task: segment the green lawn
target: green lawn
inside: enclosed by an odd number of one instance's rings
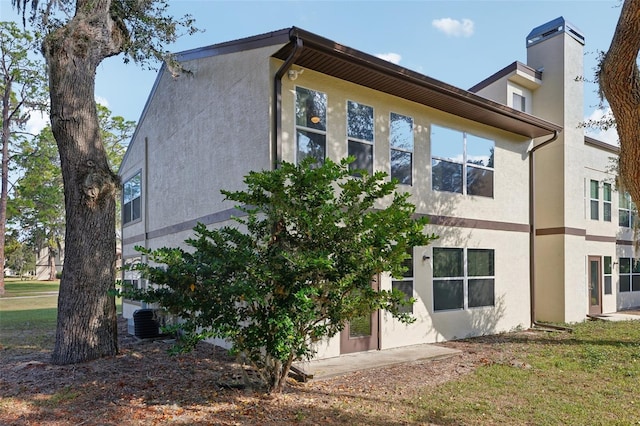
[[[46,349],[53,347],[53,342],[57,317],[57,294],[49,294],[58,291],[60,281],[23,281],[10,279],[5,281],[5,295],[0,298],[0,348],[11,348]],[[121,299],[116,299],[118,313],[122,313],[122,306]]]
[[[59,280],[51,281],[37,281],[33,280],[27,281],[22,281],[18,279],[5,279],[5,294],[2,298],[12,297],[36,295],[39,293],[48,292],[54,292],[59,290]]]
[[[616,322],[595,321],[577,324],[573,334],[553,333],[512,342],[507,338],[504,343],[495,343],[505,349],[505,359],[498,362],[489,362],[474,373],[458,381],[448,383],[435,389],[426,389],[415,402],[418,413],[413,420],[441,425],[523,424],[538,425],[623,425],[640,424],[640,321]]]

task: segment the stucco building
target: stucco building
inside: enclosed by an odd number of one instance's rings
[[[418,213],[431,217],[427,231],[441,236],[432,246],[414,248],[412,266],[402,281],[382,275],[381,288],[398,288],[418,299],[411,310],[418,321],[404,326],[385,314],[374,315],[364,328],[348,329],[320,347],[318,357],[328,357],[358,350],[383,349],[500,332],[531,325],[537,321],[577,322],[588,316],[640,305],[640,270],[633,264],[632,223],[635,212],[624,193],[617,192],[612,165],[619,149],[586,136],[580,124],[583,120],[583,83],[575,77],[582,76],[584,35],[561,17],[535,29],[526,37],[527,63],[512,63],[469,90],[460,89],[295,27],[180,53],[177,57],[191,73],[174,79],[165,68],[160,71],[119,172],[123,180],[123,261],[137,262],[136,245],[152,248],[182,245],[198,221],[213,227],[229,224],[234,205],[224,201],[219,189],[239,190],[248,171],[272,169],[280,161],[296,162],[307,156],[337,160],[353,154],[359,167],[373,171],[384,170],[401,181],[400,190],[410,192]],[[141,304],[126,300],[123,313],[128,319]],[[138,282],[137,277],[128,274],[123,278]]]

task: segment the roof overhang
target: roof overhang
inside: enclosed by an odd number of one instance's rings
[[[290,41],[274,54],[275,58],[286,60],[294,47],[296,39],[302,39],[303,49],[294,63],[298,66],[408,100],[467,119],[531,138],[536,138],[562,131],[562,127],[547,121],[487,99],[465,90],[455,87],[373,56],[324,38],[296,27],[289,30]]]

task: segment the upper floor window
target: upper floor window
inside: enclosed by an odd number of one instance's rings
[[[610,183],[603,183],[603,188],[602,186],[603,192],[603,220],[608,222],[612,222],[612,200],[611,196],[612,192],[612,188]]]
[[[296,87],[296,137],[297,147],[296,158],[298,163],[307,157],[311,157],[315,158],[317,164],[323,164],[326,154],[326,134],[327,104],[327,95],[324,93],[300,87]]]
[[[619,226],[622,227],[633,228],[637,215],[637,211],[635,205],[631,199],[630,195],[626,192],[620,192],[619,195],[619,207],[618,211],[619,215]]]
[[[354,170],[358,169],[365,170],[371,175],[373,172],[373,162],[374,130],[373,107],[365,105],[352,101],[348,101],[347,108],[347,127],[348,155],[355,157],[355,161],[350,164],[350,169]]]
[[[433,298],[435,311],[458,309],[466,309],[475,307],[494,306],[495,302],[495,280],[494,249],[433,248]]]
[[[122,206],[123,216],[123,225],[141,218],[141,172],[138,173],[126,181],[123,186],[123,202]]]
[[[493,197],[494,189],[494,161],[495,141],[455,130],[433,125],[431,131],[432,179],[432,188],[436,190],[461,193],[471,195]]]
[[[600,195],[599,186],[599,182],[595,180],[590,180],[590,218],[593,220],[599,220],[599,201]]]
[[[513,93],[513,97],[512,102],[513,106],[512,107],[517,110],[524,112],[526,112],[526,98],[523,96],[519,94],[515,93]]]
[[[390,154],[391,162],[391,177],[397,179],[402,184],[412,185],[412,162],[414,142],[413,125],[413,118],[395,113],[390,113],[390,142],[391,150]]]

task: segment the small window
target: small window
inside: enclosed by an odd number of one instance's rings
[[[475,308],[495,305],[495,279],[494,250],[490,249],[435,248],[433,248],[433,295],[435,311],[446,310]]]
[[[619,258],[619,292],[640,292],[640,261],[633,258]]]
[[[122,205],[123,225],[141,218],[141,172],[139,172],[123,184],[123,203]]]
[[[636,205],[632,202],[630,195],[626,192],[620,192],[619,195],[619,227],[633,228],[637,215]]]
[[[391,160],[391,177],[397,179],[401,184],[412,185],[412,162],[414,142],[413,125],[413,118],[394,113],[390,113],[390,144],[391,150],[390,154]]]
[[[493,197],[494,191],[494,161],[495,141],[472,135],[467,133],[441,127],[433,125],[431,133],[432,177],[432,189],[439,191],[453,192],[486,197]]]
[[[413,297],[413,279],[414,275],[413,268],[413,249],[410,249],[409,252],[410,257],[405,260],[403,266],[405,266],[406,270],[403,274],[403,278],[400,280],[394,279],[392,282],[392,289],[397,290],[405,294],[405,300],[408,300]],[[399,306],[399,313],[413,313],[413,304],[409,305]]]
[[[296,159],[298,163],[307,157],[311,157],[315,159],[315,164],[319,165],[324,162],[326,154],[326,141],[327,99],[326,94],[316,91],[300,87],[296,87],[296,134],[297,146]]]
[[[373,107],[365,105],[352,101],[348,101],[347,110],[347,127],[348,155],[355,157],[355,161],[349,165],[351,170],[364,170],[373,175],[373,164],[374,130]],[[357,175],[356,171],[353,175]]]
[[[611,199],[612,189],[610,183],[603,183],[603,220],[608,222],[612,222],[612,204]]]
[[[130,270],[128,269],[142,262],[140,257],[132,257],[124,260],[123,281],[124,285],[130,286],[135,289],[141,289],[142,284],[140,274],[137,270]]]
[[[593,220],[599,220],[599,182],[591,179],[590,184],[590,218]]]
[[[604,294],[608,295],[612,294],[612,256],[604,256],[604,263],[603,267],[604,273]]]
[[[513,93],[513,105],[512,107],[517,110],[524,112],[526,112],[526,98],[523,96],[519,94]]]

